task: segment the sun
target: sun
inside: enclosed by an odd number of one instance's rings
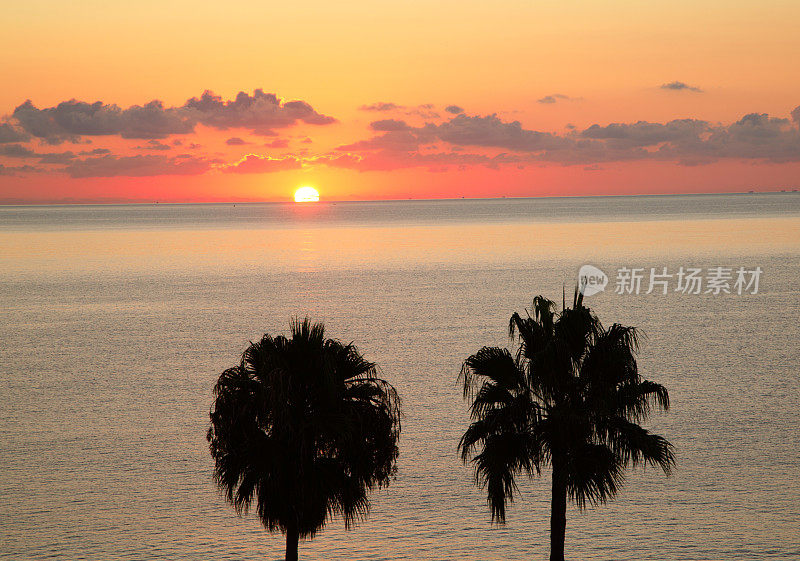
[[[319,202],[319,194],[317,190],[312,187],[308,186],[303,186],[296,190],[294,194],[294,198],[295,202],[299,203],[312,202]]]

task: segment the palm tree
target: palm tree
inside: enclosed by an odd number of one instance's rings
[[[511,317],[509,335],[512,339],[518,333],[519,347],[515,357],[504,348],[484,347],[465,361],[461,373],[465,399],[473,399],[471,407],[472,422],[461,439],[459,449],[465,462],[472,458],[477,483],[486,489],[493,522],[505,522],[507,502],[511,502],[516,488],[515,477],[520,474],[539,475],[548,464],[552,469],[551,524],[551,561],[563,561],[566,520],[566,502],[568,496],[581,508],[602,503],[615,495],[623,482],[625,466],[643,464],[658,466],[668,475],[674,463],[672,445],[662,437],[651,433],[640,426],[654,406],[667,411],[669,404],[668,392],[662,385],[642,379],[638,371],[635,355],[639,348],[636,329],[617,324],[605,329],[576,291],[572,309],[564,306],[558,314],[554,303],[541,296],[534,298],[532,316],[522,317],[516,313]]]
[[[265,335],[246,349],[238,365],[223,372],[216,383],[207,436],[215,463],[214,479],[239,514],[246,513],[254,500],[261,523],[271,532],[279,530],[286,535],[286,561],[297,561],[299,537],[313,537],[331,516],[340,516],[348,529],[353,522],[366,516],[369,509],[368,490],[388,485],[396,470],[400,424],[399,397],[391,385],[377,376],[376,365],[364,359],[353,345],[325,338],[323,324],[313,324],[307,319],[292,322],[291,337]]]

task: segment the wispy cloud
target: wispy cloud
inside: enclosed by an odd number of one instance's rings
[[[560,101],[577,101],[583,98],[571,97],[564,94],[557,93],[548,95],[538,99],[537,102],[541,104],[554,104]]]
[[[125,156],[106,155],[98,157],[92,157],[75,161],[61,170],[74,178],[107,177],[117,177],[121,176],[134,177],[166,175],[196,175],[204,173],[210,169],[212,163],[204,158],[200,158],[189,155],[180,155],[173,157],[169,157],[161,155],[147,155]]]
[[[699,93],[704,91],[698,87],[692,86],[680,81],[674,81],[667,83],[661,85],[660,88],[665,90],[676,91],[687,91]]]
[[[301,160],[294,156],[289,156],[281,158],[273,158],[268,156],[256,154],[248,154],[240,160],[232,164],[223,166],[221,170],[226,173],[265,173],[289,170],[292,169],[299,169],[302,165]]]
[[[2,164],[0,164],[0,176],[17,176],[21,174],[25,174],[34,173],[40,171],[40,169],[33,166],[28,165],[18,166],[5,166]]]
[[[376,102],[376,103],[365,105],[360,106],[359,109],[363,111],[367,111],[384,112],[397,110],[404,109],[404,106],[400,105],[390,102]]]
[[[434,104],[427,103],[414,106],[407,106],[389,102],[378,102],[373,104],[363,105],[358,108],[363,111],[380,112],[391,112],[400,113],[410,116],[415,116],[430,119],[435,119],[440,118],[440,114],[437,112]],[[452,104],[444,110],[452,114],[454,109],[457,112],[462,112],[461,108]]]
[[[142,150],[167,151],[171,150],[172,146],[163,142],[159,140],[149,140],[146,144],[134,147],[137,149]]]

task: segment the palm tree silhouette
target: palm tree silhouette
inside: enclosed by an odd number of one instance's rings
[[[624,477],[624,469],[628,464],[659,465],[667,475],[674,464],[672,445],[662,437],[649,432],[638,424],[647,418],[654,405],[666,411],[669,407],[668,392],[663,386],[640,378],[635,357],[639,347],[635,328],[615,324],[606,329],[583,302],[582,295],[576,292],[572,308],[563,307],[558,314],[554,303],[539,295],[533,301],[533,316],[522,317],[515,312],[510,320],[509,337],[518,334],[519,348],[515,357],[504,348],[484,347],[465,361],[461,373],[465,399],[472,399],[471,412],[472,422],[460,440],[459,449],[465,462],[472,458],[477,483],[486,488],[493,522],[505,522],[506,502],[512,502],[517,474],[540,475],[543,467],[552,466],[551,529],[551,561],[563,561],[566,520],[566,503],[568,495],[580,508],[601,503],[617,494]]]
[[[265,335],[244,352],[240,364],[222,372],[214,388],[215,399],[210,414],[211,423],[207,436],[215,463],[214,479],[239,514],[246,512],[255,500],[260,521],[271,532],[279,530],[286,534],[286,561],[297,561],[299,537],[313,537],[331,516],[340,516],[348,529],[354,521],[365,517],[369,509],[368,490],[387,485],[395,472],[400,428],[399,398],[392,385],[377,377],[376,365],[364,359],[353,345],[325,338],[323,324],[313,324],[307,319],[292,322],[291,337]]]

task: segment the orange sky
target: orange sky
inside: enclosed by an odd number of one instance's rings
[[[769,190],[800,187],[800,109],[800,74],[798,70],[800,5],[797,1],[640,3],[636,2],[331,2],[276,3],[270,2],[62,2],[33,0],[0,8],[0,201],[121,200],[288,200],[297,186],[310,183],[327,199],[517,196]],[[251,101],[259,87],[282,101],[247,109],[229,103],[243,90]],[[184,105],[208,89],[220,96],[218,108],[197,110]],[[154,117],[124,110],[160,99],[163,111]],[[71,100],[101,104],[94,114],[83,106],[58,105]],[[400,106],[386,111],[358,109],[381,102]],[[153,125],[160,118],[176,118],[180,129]],[[34,108],[24,115],[14,110],[28,99]],[[307,109],[284,105],[291,100],[305,101]],[[246,167],[235,165],[250,154]]]

